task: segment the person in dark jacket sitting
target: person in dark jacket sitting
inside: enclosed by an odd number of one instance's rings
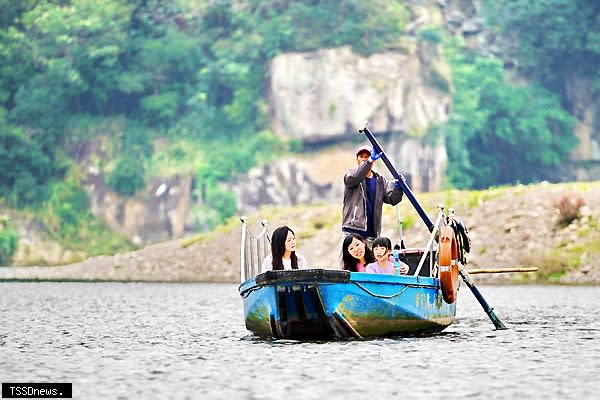
[[[357,167],[348,171],[344,176],[344,185],[345,185],[342,216],[342,230],[344,234],[356,233],[365,239],[370,246],[374,238],[379,236],[381,232],[382,208],[383,203],[395,205],[402,201],[403,193],[400,183],[395,180],[389,181],[383,176],[372,170],[373,164],[382,156],[368,146],[363,145],[356,150],[356,157]]]

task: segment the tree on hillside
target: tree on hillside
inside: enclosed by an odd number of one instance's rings
[[[499,60],[471,56],[467,53],[461,53],[457,48],[449,47],[447,53],[451,63],[454,89],[453,109],[447,124],[443,127],[449,159],[447,175],[450,183],[459,188],[485,188],[493,185],[535,182],[548,176],[546,169],[556,166],[566,159],[569,152],[577,142],[572,130],[573,118],[561,108],[557,96],[537,85],[523,86],[513,86],[505,82],[503,67]]]
[[[11,226],[7,217],[3,215],[0,215],[0,266],[7,265],[16,251],[19,239],[18,231]]]
[[[561,95],[564,102],[567,92],[567,79],[573,76],[585,76],[592,79],[595,93],[600,93],[600,18],[600,2],[596,0],[491,0],[484,2],[487,19],[501,31],[502,35],[515,45],[521,72],[530,75],[545,87]]]
[[[64,165],[54,159],[54,150],[48,147],[48,143],[38,138],[34,133],[26,133],[22,128],[7,123],[5,117],[5,111],[0,107],[0,198],[4,198],[10,206],[17,207],[39,202],[45,198],[47,187],[53,177],[64,173]]]

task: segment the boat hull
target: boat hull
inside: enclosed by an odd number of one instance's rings
[[[416,335],[437,333],[453,323],[456,312],[456,303],[448,304],[443,300],[438,279],[418,276],[401,276],[382,274],[352,273],[346,271],[314,269],[290,271],[269,271],[242,283],[239,288],[244,304],[245,323],[248,330],[261,337],[296,339],[336,339]]]

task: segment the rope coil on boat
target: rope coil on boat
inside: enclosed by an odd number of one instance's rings
[[[448,225],[452,227],[454,231],[457,244],[457,258],[463,265],[467,263],[466,257],[465,253],[469,253],[471,246],[471,240],[467,228],[463,222],[456,216],[453,209],[449,209],[448,221]]]

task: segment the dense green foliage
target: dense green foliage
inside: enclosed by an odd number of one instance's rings
[[[236,205],[235,196],[231,193],[226,192],[218,186],[218,182],[228,181],[234,179],[237,171],[244,171],[261,162],[267,162],[281,154],[285,149],[283,144],[267,131],[262,131],[249,140],[224,144],[218,141],[209,142],[208,150],[203,161],[198,168],[196,178],[198,195],[205,200],[205,208],[196,211],[199,229],[207,229],[223,222],[228,218],[234,215],[236,211]]]
[[[13,206],[29,204],[39,199],[44,198],[48,183],[54,176],[63,172],[65,168],[63,164],[53,157],[55,150],[50,143],[38,134],[27,134],[24,128],[7,123],[5,117],[6,113],[4,109],[0,108],[0,197],[4,198],[8,204]]]
[[[145,170],[154,170],[151,143],[157,136],[168,136],[174,143],[181,140],[205,142],[209,167],[200,166],[198,183],[212,189],[200,189],[208,206],[216,206],[219,221],[232,211],[231,196],[218,196],[209,194],[220,178],[245,171],[258,161],[253,153],[242,150],[249,137],[254,145],[267,150],[273,146],[273,135],[259,135],[267,126],[267,107],[262,92],[268,64],[273,57],[284,51],[299,51],[350,44],[359,52],[366,54],[383,49],[403,32],[409,14],[401,2],[380,0],[368,3],[351,0],[337,2],[291,1],[232,1],[204,2],[147,0],[1,1],[0,62],[0,139],[5,163],[20,166],[9,174],[0,174],[0,194],[13,205],[39,204],[48,200],[49,184],[65,177],[62,148],[72,154],[82,141],[92,140],[88,133],[100,130],[70,129],[82,121],[93,124],[99,118],[124,116],[128,123],[123,134],[113,137],[117,158],[106,170],[109,187],[124,195],[133,195],[145,184]],[[232,146],[219,151],[220,156],[216,162],[212,158],[214,137],[218,146]],[[221,205],[220,198],[227,198],[226,206]]]
[[[0,266],[7,265],[10,261],[16,250],[19,238],[18,233],[13,227],[9,225],[7,221],[0,215]]]
[[[526,86],[513,86],[505,83],[502,66],[499,60],[479,58],[464,49],[458,51],[454,44],[448,51],[454,85],[453,112],[445,128],[449,162],[448,177],[449,183],[461,188],[479,188],[500,184],[526,183],[547,178],[554,167],[565,161],[577,142],[573,132],[574,120],[567,111],[574,112],[569,96],[575,78],[588,80],[596,97],[600,94],[600,3],[593,0],[546,0],[532,2],[528,0],[492,0],[485,3],[484,9],[489,23],[497,28],[507,43],[512,41],[513,46],[507,49],[517,58],[518,72],[532,78],[533,84]]]
[[[499,60],[475,56],[455,45],[448,45],[446,53],[451,64],[454,88],[453,110],[449,120],[444,127],[446,143],[449,158],[447,176],[450,183],[457,188],[483,188],[499,184],[530,183],[547,177],[546,169],[560,164],[577,142],[572,130],[573,118],[561,108],[557,96],[537,85],[523,86],[514,86],[505,82],[503,67]]]
[[[513,40],[521,71],[529,74],[546,88],[561,95],[565,102],[570,79],[586,77],[590,79],[596,95],[600,94],[600,21],[600,2],[596,0],[541,0],[537,1],[523,0],[490,0],[485,2],[488,20],[498,28],[502,34],[509,41]]]
[[[88,199],[86,193],[77,183],[76,179],[70,176],[66,180],[57,182],[50,186],[46,208],[38,216],[48,230],[51,237],[69,248],[84,251],[90,256],[104,254],[113,254],[118,251],[134,248],[122,236],[107,229],[101,220],[95,219],[87,208]]]
[[[137,190],[141,189],[145,185],[144,174],[144,167],[142,161],[135,158],[131,159],[126,156],[121,156],[117,161],[113,171],[107,176],[107,186],[119,194],[127,196],[131,196],[135,194]]]

